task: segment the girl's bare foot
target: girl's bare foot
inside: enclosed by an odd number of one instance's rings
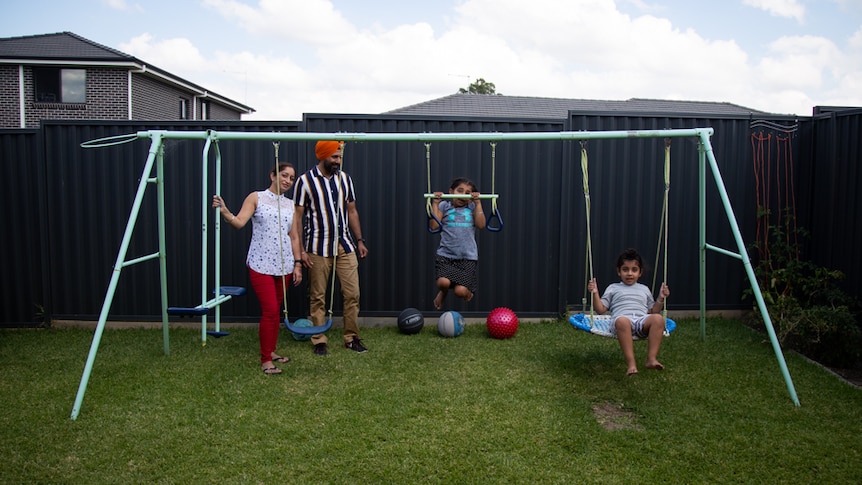
[[[664,366],[659,362],[657,361],[653,361],[655,362],[650,362],[646,363],[646,368],[649,369],[660,370],[664,370]]]
[[[626,375],[629,376],[635,375],[638,373],[638,369],[636,367],[634,368],[629,368],[627,371]]]
[[[433,303],[435,308],[435,309],[439,310],[442,309],[442,306],[446,296],[446,293],[441,290],[440,290],[435,298]]]

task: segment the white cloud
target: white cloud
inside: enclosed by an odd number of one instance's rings
[[[158,60],[153,64],[164,70],[175,73],[187,72],[192,73],[206,70],[208,62],[195,45],[189,40],[185,38],[173,38],[155,42],[150,34],[145,33],[131,39],[130,42],[120,44],[119,49],[124,52],[132,55],[146,62]],[[187,80],[195,82],[192,78]]]
[[[155,39],[145,33],[119,48],[214,91],[256,108],[257,112],[245,119],[300,119],[303,113],[377,113],[451,94],[479,78],[495,83],[499,92],[510,95],[597,99],[627,99],[632,97],[730,102],[768,111],[807,114],[813,105],[827,102],[805,94],[817,90],[832,93],[836,104],[858,92],[862,57],[862,28],[843,47],[818,36],[790,36],[773,39],[764,53],[750,54],[729,37],[711,41],[692,29],[681,30],[659,14],[630,16],[619,11],[612,0],[532,0],[527,7],[522,0],[465,0],[457,4],[444,29],[436,32],[429,23],[403,24],[389,29],[351,24],[348,17],[327,0],[261,0],[253,6],[233,0],[203,0],[208,8],[214,9],[241,31],[225,33],[254,39],[255,48],[231,49],[228,43],[216,52],[202,51],[185,38]],[[756,6],[790,12],[797,2],[758,2]]]
[[[763,10],[774,16],[796,19],[800,23],[804,23],[805,11],[805,7],[797,0],[743,0],[743,4]]]
[[[251,35],[301,43],[313,46],[322,45],[339,45],[350,41],[356,34],[354,27],[337,11],[330,0],[259,0],[256,8],[235,0],[203,0],[204,5],[215,10],[228,20],[235,21]]]
[[[759,77],[767,86],[778,85],[788,88],[817,88],[822,87],[825,75],[833,74],[832,68],[839,68],[843,63],[843,56],[837,47],[829,40],[824,38],[811,36],[781,37],[770,44],[769,49],[772,56],[765,57],[758,67],[760,73]]]

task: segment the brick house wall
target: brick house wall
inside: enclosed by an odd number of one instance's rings
[[[208,119],[213,120],[240,120],[240,115],[238,112],[232,111],[223,106],[207,100],[209,113],[208,114]],[[200,115],[200,108],[198,112]]]
[[[205,98],[195,98],[196,110],[192,113],[192,102],[193,98],[191,94],[161,83],[157,80],[138,74],[133,74],[132,84],[133,112],[133,120],[181,120],[181,101],[185,100],[185,119],[193,119],[193,114],[197,119],[201,119],[202,103],[207,103],[207,119],[214,120],[240,120],[240,114],[210,100]]]
[[[128,95],[128,70],[123,68],[99,67],[87,67],[86,72],[86,103],[55,103],[35,102],[33,67],[24,65],[24,103],[26,128],[39,128],[41,119],[62,120],[129,120]],[[241,120],[241,114],[208,99],[194,99],[193,95],[144,74],[132,73],[132,119],[149,121],[193,119],[193,102],[197,104],[197,118],[200,119],[202,101],[207,103],[208,120]],[[0,65],[0,128],[20,128],[18,65]],[[181,100],[185,100],[185,117],[181,117]]]
[[[87,120],[128,120],[127,87],[127,70],[123,69],[101,68],[86,68],[86,103],[35,103],[33,69],[25,65],[24,72],[25,94],[25,112],[27,128],[38,128],[40,119]]]
[[[133,120],[180,120],[180,100],[185,98],[187,107],[186,114],[186,119],[191,119],[191,95],[167,85],[163,84],[152,78],[139,74],[133,74],[132,78]]]
[[[18,83],[18,66],[10,65],[0,65],[0,128],[20,128],[19,94]]]

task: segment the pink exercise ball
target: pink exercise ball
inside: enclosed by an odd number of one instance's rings
[[[486,323],[489,334],[493,337],[499,339],[506,339],[514,336],[518,328],[518,317],[510,308],[501,307],[495,309],[490,312],[487,318]]]

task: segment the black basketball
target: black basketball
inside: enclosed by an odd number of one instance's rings
[[[412,308],[407,308],[400,313],[398,317],[397,324],[400,331],[405,334],[415,334],[421,331],[424,325],[424,317],[418,309]]]

